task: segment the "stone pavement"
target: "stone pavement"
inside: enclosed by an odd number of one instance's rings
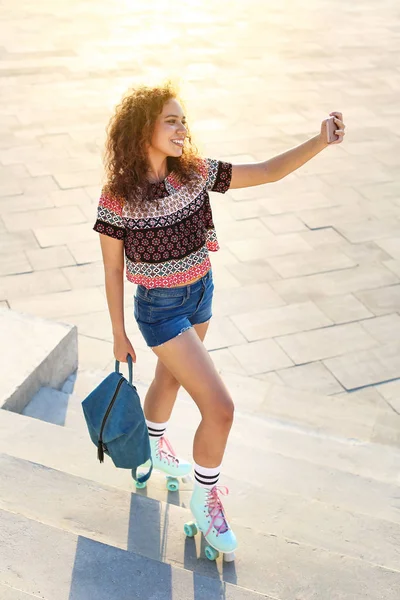
[[[400,72],[398,67],[400,22],[397,2],[362,0],[354,4],[338,0],[239,2],[116,2],[87,0],[19,2],[2,2],[0,65],[0,305],[79,326],[80,369],[105,369],[112,366],[112,338],[106,305],[98,235],[92,231],[102,179],[101,157],[105,128],[113,106],[127,88],[139,82],[151,84],[168,77],[179,79],[194,137],[204,155],[240,162],[266,159],[318,133],[321,120],[332,110],[342,110],[348,127],[344,145],[329,148],[296,173],[275,184],[234,191],[211,198],[222,251],[213,256],[216,285],[214,318],[206,344],[221,372],[310,392],[310,402],[320,394],[390,406],[400,412],[400,317],[398,313],[400,298]],[[133,285],[126,284],[126,327],[138,351],[137,378],[149,382],[155,360],[138,333],[132,314]]]

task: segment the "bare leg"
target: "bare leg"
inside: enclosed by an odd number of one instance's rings
[[[175,403],[180,384],[159,358],[156,368],[154,378],[147,392],[144,403],[144,412],[147,419],[156,423],[163,423],[169,420]],[[209,322],[193,326],[201,341],[203,341],[209,326]]]
[[[194,441],[193,455],[196,463],[204,467],[215,467],[221,464],[233,420],[234,408],[232,400],[207,351],[199,337],[192,328],[179,336],[160,346],[152,349],[165,367],[188,392],[196,403],[202,416],[202,420],[196,433]],[[166,416],[166,412],[160,416]]]

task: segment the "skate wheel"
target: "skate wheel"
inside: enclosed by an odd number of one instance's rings
[[[191,538],[195,536],[198,532],[198,529],[196,523],[192,522],[189,522],[184,525],[184,532],[187,537]]]
[[[140,482],[136,481],[135,484],[136,489],[142,489],[146,488],[147,484],[147,482]]]
[[[224,553],[224,554],[223,558],[225,562],[233,562],[235,559],[235,554],[234,552],[230,552],[228,553]]]
[[[205,555],[208,560],[212,561],[216,560],[219,556],[219,551],[209,546],[206,546],[205,551]]]
[[[179,480],[173,477],[167,477],[167,487],[168,491],[175,491],[179,490]]]

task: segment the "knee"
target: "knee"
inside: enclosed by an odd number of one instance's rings
[[[233,422],[234,418],[234,405],[232,399],[229,397],[227,397],[215,404],[215,411],[213,411],[214,418],[221,427],[226,428],[230,428]]]
[[[180,387],[179,383],[174,376],[170,373],[165,373],[161,376],[155,376],[155,382],[158,387],[163,390],[167,390],[171,392],[176,392]]]

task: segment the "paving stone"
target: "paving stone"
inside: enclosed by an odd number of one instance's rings
[[[0,255],[0,276],[17,274],[20,273],[27,273],[32,271],[32,267],[26,256],[24,252],[17,252],[13,253],[3,252]]]
[[[217,288],[220,290],[232,289],[241,287],[241,285],[237,278],[229,271],[227,267],[220,266],[219,268],[213,271],[213,278],[216,289]]]
[[[69,290],[71,286],[60,270],[52,270],[33,272],[25,274],[11,275],[2,279],[0,283],[0,297],[5,298],[9,301],[16,299],[27,297],[39,294],[43,295],[55,292]]]
[[[398,199],[400,195],[400,183],[397,181],[389,181],[385,182],[377,183],[366,185],[362,185],[358,186],[359,192],[366,198],[370,200],[375,201],[375,200],[380,202],[385,199]],[[370,146],[369,144],[366,145]]]
[[[76,188],[72,189],[64,190],[59,190],[50,192],[49,197],[56,207],[64,206],[69,205],[75,205],[80,206],[84,205],[90,201],[90,197],[84,188]]]
[[[263,340],[231,347],[230,350],[248,375],[254,375],[260,373],[282,369],[294,365],[286,353],[278,346],[274,340]]]
[[[232,275],[243,285],[249,285],[259,283],[267,282],[278,279],[279,275],[273,270],[265,260],[256,260],[254,261],[243,261],[227,265],[227,268]]]
[[[375,385],[393,379],[400,378],[400,346],[397,342],[368,350],[351,353],[347,353],[324,361],[325,366],[329,369],[345,388],[349,390],[368,385]]]
[[[50,227],[35,228],[34,233],[41,247],[45,247],[54,246],[62,244],[66,244],[70,245],[75,242],[82,242],[88,240],[90,240],[93,233],[93,224],[85,223],[66,226],[62,225]]]
[[[0,197],[0,214],[6,213],[8,214],[13,212],[17,213],[21,211],[34,210],[49,208],[52,208],[54,205],[48,194],[33,196],[28,193],[21,192],[19,195],[13,195]]]
[[[339,324],[349,322],[365,319],[373,317],[373,313],[368,310],[360,301],[351,294],[340,296],[329,298],[318,299],[315,303],[335,324]]]
[[[251,310],[259,310],[266,307],[282,306],[284,303],[278,295],[274,292],[269,284],[264,283],[262,284],[255,284],[235,289],[223,290],[216,290],[213,301],[213,314],[220,317],[232,315]]]
[[[400,259],[400,241],[398,237],[386,237],[388,238],[377,240],[376,244],[381,248],[391,257],[395,259]]]
[[[87,217],[80,211],[78,207],[73,206],[71,207],[65,207],[35,211],[21,212],[8,214],[4,213],[2,217],[8,231],[12,232],[51,226],[61,223],[66,225],[85,222]]]
[[[342,295],[353,293],[369,308],[371,308],[363,299],[362,290],[375,290],[378,294],[380,288],[398,283],[396,276],[380,266],[370,265],[362,265],[362,266],[334,272],[311,275],[306,277],[299,277],[290,279],[271,282],[271,287],[287,302],[300,302],[309,299],[315,301],[337,295]]]
[[[400,285],[392,285],[388,287],[379,287],[381,288],[356,293],[357,298],[373,313],[376,315],[381,315],[398,311],[400,304]]]
[[[400,415],[400,380],[397,380],[379,385],[376,388],[377,392],[391,405],[396,412]]]
[[[350,258],[354,260],[359,264],[382,263],[385,267],[389,266],[386,263],[391,257],[374,242],[368,242],[363,244],[351,244],[349,243],[340,245],[340,250]]]
[[[400,277],[400,260],[384,260],[382,264],[397,276]]]
[[[205,340],[205,345],[208,350],[213,350],[226,348],[230,346],[244,343],[247,341],[229,317],[224,317],[220,318],[216,317],[211,320]]]
[[[332,206],[324,208],[316,209],[301,210],[298,214],[299,217],[309,228],[314,229],[325,227],[338,227],[344,224],[365,219],[366,208],[364,204],[357,203],[348,205]]]
[[[317,330],[279,337],[275,338],[278,343],[295,364],[300,364],[337,356],[371,348],[378,345],[378,342],[363,329],[360,324],[356,324],[337,325]]]
[[[26,166],[30,174],[35,177],[39,176],[50,175],[61,172],[68,173],[82,172],[83,169],[94,169],[98,167],[99,163],[99,158],[96,156],[92,156],[87,153],[79,158],[70,158],[66,149],[64,152],[67,156],[48,159],[44,159],[39,161],[33,160],[26,161]],[[57,149],[57,156],[59,153],[59,149]]]
[[[224,224],[220,223],[217,227],[217,233],[219,238],[225,243],[237,240],[245,240],[250,237],[255,239],[259,238],[263,239],[263,238],[271,235],[268,230],[259,219],[249,219],[238,222],[228,222]]]
[[[318,192],[304,192],[297,195],[290,194],[290,195],[285,192],[284,197],[280,196],[275,198],[265,198],[260,200],[261,205],[267,209],[272,215],[279,215],[285,213],[290,213],[297,211],[311,209],[316,207],[331,206],[331,200],[322,193]]]
[[[90,306],[92,311],[103,310],[106,305],[106,301],[104,296],[98,288],[87,288],[55,293],[42,294],[23,299],[21,298],[13,299],[9,302],[11,309],[48,318],[62,320],[63,316],[74,314],[84,314],[87,310],[87,306]]]
[[[295,253],[298,252],[305,252],[311,248],[301,237],[298,233],[276,236],[266,234],[265,239],[252,239],[244,241],[228,242],[227,246],[232,253],[240,260],[246,261],[263,259],[269,257]]]
[[[72,289],[81,288],[94,287],[98,285],[102,285],[104,282],[104,268],[103,263],[98,262],[96,263],[91,263],[87,265],[77,266],[70,266],[60,269],[69,282]]]
[[[101,246],[98,238],[87,241],[67,243],[68,250],[72,255],[77,264],[81,264],[90,263],[96,262],[102,259]]]
[[[97,339],[82,335],[78,335],[78,345],[79,367],[81,369],[88,370],[98,368],[105,370],[113,356],[113,346],[112,342]]]
[[[261,220],[272,233],[276,234],[280,234],[296,232],[301,231],[306,231],[307,229],[303,222],[294,214],[281,214],[283,215],[267,216],[262,218]]]
[[[4,255],[5,254],[23,252],[21,251],[38,248],[38,244],[35,237],[31,231],[22,231],[20,232],[11,233],[9,232],[3,232],[0,237],[0,254]]]
[[[337,230],[352,243],[357,243],[386,238],[400,233],[400,220],[391,218],[386,219],[370,219],[367,221],[357,221],[340,225],[336,225]],[[382,247],[385,249],[384,244]]]
[[[257,218],[265,216],[269,214],[268,210],[260,204],[259,200],[248,200],[245,202],[237,202],[231,201],[229,204],[229,213],[233,219],[239,221]],[[213,210],[214,212],[214,205]]]
[[[53,246],[55,247],[44,248],[40,248],[33,250],[27,250],[26,254],[34,270],[37,271],[58,268],[76,264],[74,258],[68,250],[66,246]]]
[[[369,334],[382,344],[386,344],[396,342],[400,339],[400,317],[398,313],[365,320],[360,323],[360,324]]]
[[[338,250],[332,248],[328,250],[320,249],[306,252],[287,255],[283,257],[277,257],[269,258],[268,261],[274,270],[283,278],[288,278],[297,276],[301,276],[344,269],[356,266],[356,263]]]
[[[232,351],[232,347],[228,349],[227,348],[212,350],[210,353],[210,355],[216,368],[219,373],[229,373],[241,375],[246,375],[246,371],[244,367]]]
[[[311,302],[303,303],[240,314],[241,315],[232,315],[232,320],[248,341],[254,341],[266,338],[270,338],[300,331],[305,331],[331,325],[332,321],[328,318]]]
[[[97,184],[101,178],[101,169],[92,170],[62,173],[56,173],[53,175],[55,180],[61,189],[78,188],[84,186],[88,186]]]
[[[284,384],[295,389],[304,390],[309,390],[318,393],[328,395],[339,393],[343,391],[342,387],[327,368],[320,362],[315,362],[278,371],[277,374]]]
[[[301,233],[301,237],[313,248],[317,249],[322,252],[325,250],[327,251],[331,250],[338,251],[342,249],[338,246],[345,244],[345,239],[334,229],[331,227],[327,227],[321,229],[304,232]]]

